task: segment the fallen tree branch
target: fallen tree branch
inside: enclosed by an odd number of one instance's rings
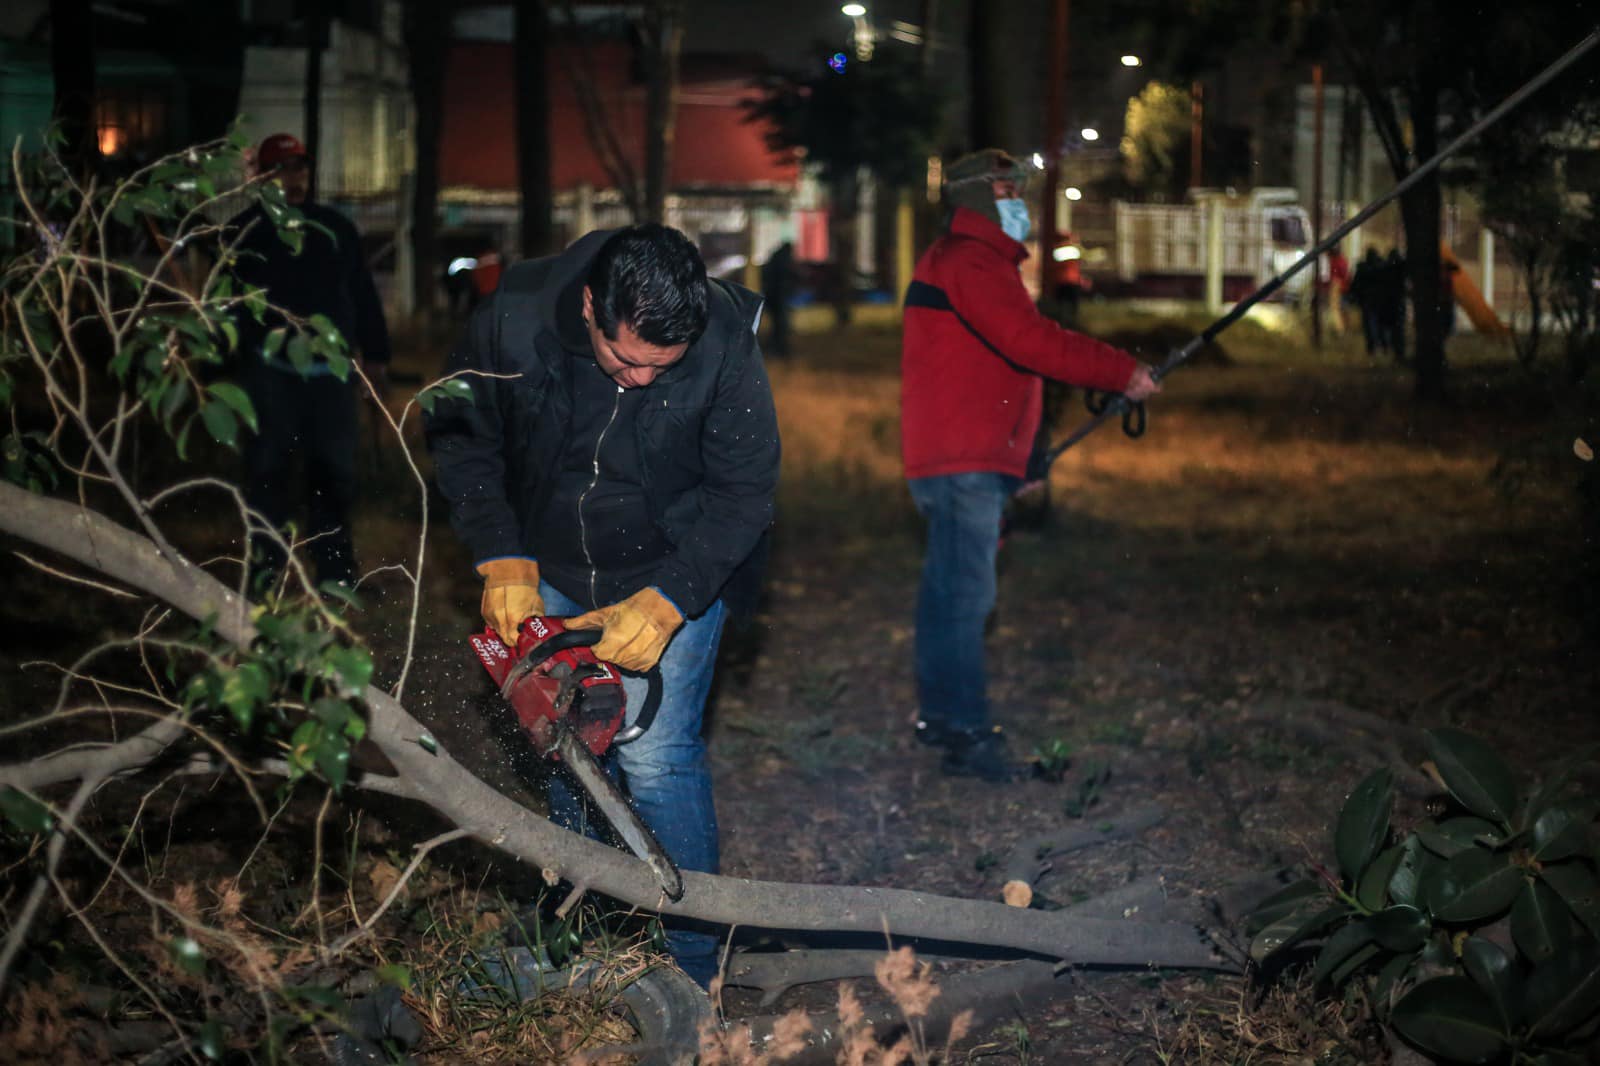
[[[1074,916],[1070,911],[1038,912],[908,890],[759,882],[684,871],[685,896],[676,903],[666,900],[647,865],[630,855],[560,828],[491,788],[459,763],[396,700],[371,685],[364,694],[370,717],[368,734],[395,767],[405,791],[469,835],[564,880],[659,913],[761,928],[870,932],[1008,947],[1087,965],[1184,967],[1233,970],[1237,965],[1214,949],[1203,930],[1193,924],[1132,922]],[[182,557],[168,558],[151,541],[81,507],[0,485],[0,529],[48,548],[162,599],[195,619],[213,619],[216,633],[243,647],[255,636],[245,600]]]
[[[1051,859],[1057,856],[1134,836],[1163,821],[1167,814],[1163,808],[1147,805],[1110,820],[1098,820],[1091,826],[1080,825],[1065,827],[1022,839],[1012,848],[1011,855],[1002,867],[1002,896],[1007,905],[1026,909],[1032,901],[1034,885],[1054,867]]]

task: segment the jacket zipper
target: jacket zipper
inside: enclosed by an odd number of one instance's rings
[[[583,508],[589,495],[597,485],[600,474],[600,453],[606,434],[614,423],[620,408],[620,398],[624,390],[620,385],[616,388],[613,410],[607,422],[598,435],[592,460],[592,478],[590,483],[579,497],[577,508],[580,527],[580,542],[590,570],[589,587],[591,604],[598,606],[597,591],[597,569],[590,553],[587,537],[587,529]]]

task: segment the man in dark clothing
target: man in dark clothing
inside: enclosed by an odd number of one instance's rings
[[[439,403],[426,423],[440,489],[450,504],[452,523],[485,578],[481,614],[509,645],[521,620],[535,613],[569,617],[568,626],[603,630],[595,654],[637,674],[660,668],[663,695],[655,721],[641,738],[613,750],[637,811],[681,870],[718,871],[717,830],[701,720],[725,615],[753,605],[760,546],[772,517],[780,456],[776,416],[756,337],[761,299],[736,285],[707,279],[699,253],[681,233],[656,223],[586,235],[558,256],[518,264],[505,272],[500,287],[475,313],[446,370],[472,372],[473,400]],[[716,973],[716,937],[675,928],[668,935],[669,951],[703,985]],[[551,780],[551,817],[581,829],[581,807],[559,780]],[[645,681],[625,679],[630,721],[644,704]]]
[[[1386,257],[1379,287],[1379,311],[1381,327],[1388,346],[1399,363],[1406,363],[1406,318],[1407,266],[1405,258],[1398,248],[1392,248]]]
[[[781,357],[789,355],[789,313],[788,302],[792,295],[794,267],[792,242],[786,241],[773,251],[761,268],[760,276],[765,313],[771,323],[771,353]]]
[[[945,171],[945,196],[953,208],[947,233],[934,242],[917,263],[906,297],[902,357],[902,454],[912,500],[928,524],[928,540],[916,610],[915,667],[919,704],[918,739],[944,749],[943,771],[1000,782],[1017,773],[999,729],[989,721],[983,642],[985,622],[996,598],[996,560],[1003,507],[1022,484],[1041,415],[1044,377],[1142,400],[1160,390],[1149,369],[1121,350],[1063,328],[1037,311],[1018,274],[1031,224],[1023,194],[1023,168],[1003,152],[991,148],[954,160]]]
[[[279,350],[269,357],[263,347],[269,331],[285,324],[276,310],[259,327],[252,318],[242,319],[243,385],[255,408],[259,428],[243,442],[245,499],[249,505],[277,530],[286,527],[293,514],[296,459],[303,461],[307,510],[306,547],[320,583],[355,584],[357,573],[349,517],[356,493],[357,409],[358,381],[354,373],[341,382],[324,360],[299,370]],[[269,303],[300,320],[325,315],[360,355],[365,373],[381,395],[391,351],[381,305],[355,226],[340,212],[309,200],[309,159],[302,144],[290,134],[277,134],[261,142],[256,166],[282,184],[286,202],[318,226],[306,226],[298,255],[285,243],[260,205],[240,216],[233,225],[243,233],[235,275],[242,283],[264,289]],[[268,538],[256,538],[252,545],[252,568],[257,577],[281,570],[283,551]]]
[[[1377,248],[1369,247],[1357,267],[1350,284],[1349,295],[1360,311],[1367,354],[1372,355],[1388,348],[1389,340],[1383,325],[1380,309],[1385,268]]]

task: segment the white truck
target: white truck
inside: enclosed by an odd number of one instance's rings
[[[1113,201],[1114,234],[1107,255],[1087,257],[1085,265],[1099,291],[1133,296],[1204,299],[1212,303],[1237,300],[1284,270],[1311,248],[1310,215],[1299,205],[1296,191],[1289,188],[1258,188],[1244,195],[1209,189],[1190,190],[1190,204],[1150,204]],[[1298,273],[1280,292],[1279,298],[1297,302],[1307,290],[1312,270]]]

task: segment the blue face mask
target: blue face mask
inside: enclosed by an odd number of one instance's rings
[[[994,201],[999,214],[1001,228],[1011,239],[1021,242],[1025,240],[1031,230],[1031,222],[1026,202],[1019,198],[1007,198]]]

